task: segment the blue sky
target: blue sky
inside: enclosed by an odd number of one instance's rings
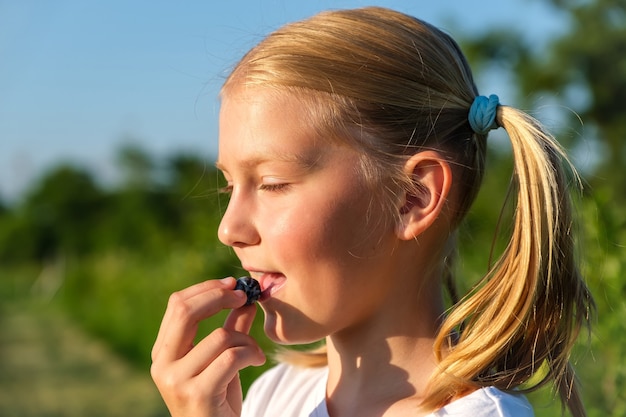
[[[385,1],[331,0],[232,0],[228,1],[120,0],[0,0],[0,199],[14,199],[46,169],[63,161],[85,165],[105,181],[115,179],[114,154],[123,143],[134,143],[157,155],[188,150],[210,157],[216,152],[218,103],[217,93],[228,68],[265,34],[287,22],[303,18],[325,9],[358,7],[373,4],[397,9],[436,24],[456,36],[499,26],[514,26],[540,42],[563,27],[563,22],[540,0],[484,0],[472,2],[467,0],[389,0]],[[480,86],[485,94],[496,92],[506,101],[506,91],[490,91],[503,85],[486,81]]]

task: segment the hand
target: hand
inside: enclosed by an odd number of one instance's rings
[[[173,417],[217,417],[240,416],[242,400],[239,370],[250,365],[259,366],[265,362],[265,356],[254,339],[248,335],[256,312],[256,305],[244,306],[246,297],[243,291],[233,291],[236,282],[233,277],[220,280],[213,280],[200,283],[173,294],[170,298],[152,353],[151,375]],[[225,321],[224,327],[216,329],[194,346],[199,321],[214,315],[224,309],[233,309]]]

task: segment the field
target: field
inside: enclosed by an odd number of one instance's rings
[[[150,352],[169,293],[205,279],[237,274],[236,262],[230,250],[216,245],[201,251],[182,247],[160,257],[124,250],[99,252],[90,256],[57,258],[44,264],[32,262],[0,269],[0,415],[12,417],[49,416],[167,416],[167,411],[149,377]],[[616,243],[624,241],[626,215],[617,209],[585,200],[581,206],[585,240],[580,242],[586,261],[583,268],[598,305],[597,319],[589,338],[584,333],[572,358],[579,374],[590,417],[626,415],[626,348],[621,340],[626,324],[626,282],[622,275],[626,262],[622,246]],[[538,416],[561,415],[553,393],[548,388],[530,396]],[[465,253],[458,267],[470,282],[476,279],[481,263],[471,254]],[[244,390],[264,368],[251,368],[243,371],[241,376]],[[202,324],[200,337],[221,324],[225,315],[220,315]],[[272,350],[257,321],[252,333],[268,352]],[[468,228],[481,228],[477,220]],[[473,230],[476,239],[485,239]],[[482,252],[477,258],[486,259]]]
[[[170,289],[186,281],[170,275],[166,271],[181,271],[183,262],[190,274],[199,259],[189,255],[183,260],[173,257],[158,267],[127,255],[118,254],[84,264],[70,266],[66,263],[48,265],[40,271],[34,267],[1,272],[0,335],[0,415],[9,417],[72,416],[127,416],[130,412],[135,416],[156,417],[169,415],[149,375],[149,353]],[[246,388],[261,370],[251,369],[241,373]],[[222,315],[204,324],[200,332],[204,334],[224,320]],[[91,277],[82,275],[93,267],[100,273]],[[68,282],[72,277],[80,281]],[[154,280],[146,281],[146,275]]]
[[[0,415],[20,417],[57,416],[111,416],[127,416],[130,410],[133,415],[143,417],[168,416],[167,411],[146,372],[131,364],[113,351],[106,343],[87,334],[66,314],[49,304],[22,299],[3,306],[2,313],[0,341],[1,352],[0,397]]]

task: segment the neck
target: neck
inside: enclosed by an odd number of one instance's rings
[[[328,348],[329,376],[327,391],[329,414],[334,417],[349,415],[413,415],[418,415],[419,405],[424,396],[429,377],[436,367],[433,345],[444,310],[441,293],[441,266],[421,269],[432,272],[408,278],[404,283],[395,279],[397,289],[391,292],[385,303],[368,319],[340,333],[329,336],[327,340]]]

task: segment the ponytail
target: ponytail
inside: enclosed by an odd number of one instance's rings
[[[580,186],[580,180],[559,144],[545,132],[537,121],[523,112],[507,106],[498,106],[496,122],[507,131],[511,141],[514,158],[514,172],[512,186],[516,195],[513,230],[506,248],[475,290],[454,306],[443,323],[435,344],[435,350],[439,364],[439,372],[431,378],[429,392],[424,408],[438,407],[479,387],[492,386],[505,390],[518,389],[531,392],[553,380],[564,403],[576,417],[585,415],[569,362],[570,351],[582,327],[588,324],[594,306],[591,296],[576,268],[573,237],[571,233],[572,217],[568,191],[568,175],[563,165],[569,168],[576,184]]]

